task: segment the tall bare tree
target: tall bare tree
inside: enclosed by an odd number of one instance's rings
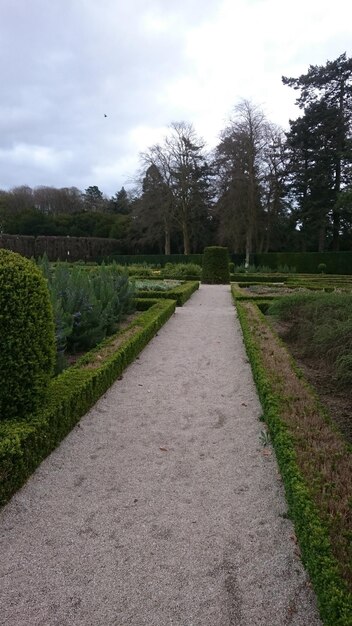
[[[219,174],[219,201],[220,235],[227,240],[231,239],[237,251],[244,251],[246,256],[246,265],[248,266],[253,247],[262,247],[259,242],[263,241],[262,230],[265,226],[265,212],[263,204],[263,183],[266,173],[266,152],[270,139],[270,125],[261,109],[248,100],[242,100],[235,108],[233,117],[223,132],[215,153],[215,161]]]
[[[171,124],[169,133],[164,139],[163,143],[154,145],[141,155],[142,164],[147,168],[147,175],[144,182],[149,182],[149,194],[145,195],[151,218],[157,212],[159,216],[159,220],[163,225],[165,244],[165,251],[170,251],[171,231],[181,231],[184,253],[189,254],[197,238],[197,234],[202,228],[207,219],[209,205],[211,201],[210,184],[210,169],[207,163],[204,150],[204,142],[198,138],[192,125],[185,122],[179,122]],[[154,206],[150,206],[151,195],[150,190],[151,176],[153,172]]]

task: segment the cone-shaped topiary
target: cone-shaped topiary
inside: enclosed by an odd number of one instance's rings
[[[229,263],[229,257],[227,248],[215,246],[204,248],[202,270],[202,282],[208,284],[227,284],[230,282]]]
[[[44,399],[53,370],[55,358],[55,335],[52,309],[46,281],[41,272],[32,261],[8,250],[0,249],[0,420],[16,417],[22,418],[37,409]]]

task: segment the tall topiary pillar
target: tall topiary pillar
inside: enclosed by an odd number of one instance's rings
[[[204,248],[202,270],[202,282],[206,284],[230,284],[229,261],[229,257],[227,248],[216,246]]]
[[[44,399],[53,370],[55,358],[55,336],[53,316],[47,284],[41,272],[33,262],[11,251],[0,249],[0,420],[16,417],[23,418],[38,408]]]

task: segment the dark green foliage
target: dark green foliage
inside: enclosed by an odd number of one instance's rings
[[[338,250],[341,227],[341,215],[338,201],[341,190],[350,183],[351,151],[350,141],[352,114],[352,59],[343,54],[333,61],[328,61],[325,66],[310,66],[306,73],[297,78],[283,77],[283,82],[300,92],[297,102],[303,111],[302,117],[290,122],[291,130],[287,135],[290,158],[289,172],[291,176],[291,192],[295,201],[299,207],[298,218],[301,223],[301,231],[306,244],[315,236],[316,240],[314,244],[323,249],[327,229],[331,230],[333,250]]]
[[[352,294],[335,293],[331,294],[294,295],[281,298],[273,302],[269,309],[269,314],[274,315],[290,323],[290,336],[292,340],[298,342],[310,356],[319,357],[324,363],[324,367],[329,370],[341,386],[351,387],[352,381]]]
[[[202,282],[206,284],[227,284],[230,282],[229,263],[229,257],[227,248],[216,246],[204,248],[202,274]]]
[[[38,258],[46,254],[50,261],[56,262],[57,260],[73,262],[78,261],[97,261],[114,254],[119,248],[119,240],[101,237],[67,236],[39,236],[35,237],[11,235],[11,234],[4,235],[0,234],[0,248],[4,248],[12,250],[30,258],[33,257]],[[76,228],[79,224],[79,214],[74,217],[68,216],[63,216],[75,221],[74,222]],[[96,226],[100,218],[99,218],[94,213],[92,221]],[[82,219],[88,220],[88,214],[84,214]],[[126,219],[122,216],[116,216],[116,219]],[[114,216],[109,215],[106,217],[114,219]],[[75,231],[75,236],[79,231]]]
[[[276,253],[255,254],[255,263],[259,265],[266,265],[274,269],[286,265],[294,267],[298,273],[306,273],[317,274],[319,264],[323,263],[326,265],[328,274],[352,274],[352,252],[327,252],[321,253],[315,252],[299,253],[280,252]]]
[[[261,351],[253,336],[251,327],[244,304],[238,303],[237,308],[246,347],[264,413],[264,417],[268,426],[283,480],[289,508],[290,517],[293,521],[302,553],[302,558],[311,578],[317,597],[322,619],[325,626],[351,626],[352,604],[352,597],[340,575],[338,564],[332,553],[328,526],[322,519],[312,499],[309,486],[302,475],[298,466],[294,440],[281,416],[281,410],[287,399],[283,400],[280,391],[276,389],[274,383],[269,377],[262,360]]]
[[[167,263],[163,269],[162,267],[161,277],[183,279],[187,280],[189,276],[196,278],[201,278],[202,267],[198,264],[191,262],[186,263],[176,263],[178,264],[171,263]]]
[[[139,254],[133,255],[121,255],[117,254],[109,256],[106,260],[106,262],[114,261],[119,264],[123,265],[138,264],[145,264],[149,266],[164,267],[168,262],[173,264],[178,263],[194,263],[202,266],[202,254],[189,254],[191,255],[175,254],[166,255],[160,254],[149,254],[143,255]]]
[[[159,301],[150,299],[137,302],[137,309],[145,311],[125,329],[126,338],[116,350],[107,351],[107,357],[101,358],[102,350],[112,344],[117,335],[106,341],[97,348],[84,356],[81,360],[51,381],[47,402],[25,422],[18,420],[7,420],[0,424],[0,505],[5,504],[13,494],[26,480],[41,462],[60,442],[80,419],[120,375],[173,313],[175,309],[175,302],[168,300]],[[97,354],[100,357],[97,364]]]
[[[47,285],[43,275],[34,263],[15,253],[5,250],[0,250],[0,420],[16,417],[26,418],[28,414],[39,406],[45,397],[53,369],[55,357],[55,344],[53,316]]]

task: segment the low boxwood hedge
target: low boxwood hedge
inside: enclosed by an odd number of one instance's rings
[[[165,291],[161,291],[153,290],[149,291],[145,290],[138,291],[138,297],[143,298],[155,298],[168,299],[175,300],[177,306],[183,306],[183,305],[199,287],[199,281],[192,281],[190,282],[186,282],[169,290]]]
[[[341,575],[338,563],[332,552],[328,523],[322,517],[314,501],[310,489],[298,465],[295,441],[281,415],[290,399],[282,394],[279,381],[275,381],[270,377],[264,364],[261,349],[254,338],[253,331],[246,308],[249,304],[236,301],[236,304],[245,344],[264,413],[264,418],[268,426],[283,480],[291,518],[294,523],[302,554],[302,559],[308,571],[315,590],[322,619],[326,626],[352,626],[352,595]],[[262,314],[258,310],[258,325],[262,321],[266,324]],[[316,399],[317,411],[322,410]],[[327,419],[322,414],[322,420]]]
[[[17,489],[22,485],[41,462],[60,442],[80,419],[106,391],[121,373],[134,359],[161,327],[175,311],[175,300],[158,300],[154,299],[137,301],[137,308],[143,312],[126,328],[108,339],[85,355],[74,365],[52,380],[49,389],[49,398],[41,410],[23,420],[7,420],[0,423],[0,505],[5,504]],[[119,347],[113,347],[119,337]]]
[[[230,278],[232,282],[240,282],[244,281],[250,283],[264,283],[268,282],[272,283],[281,282],[285,282],[289,279],[289,275],[275,274],[261,274],[231,273]]]

